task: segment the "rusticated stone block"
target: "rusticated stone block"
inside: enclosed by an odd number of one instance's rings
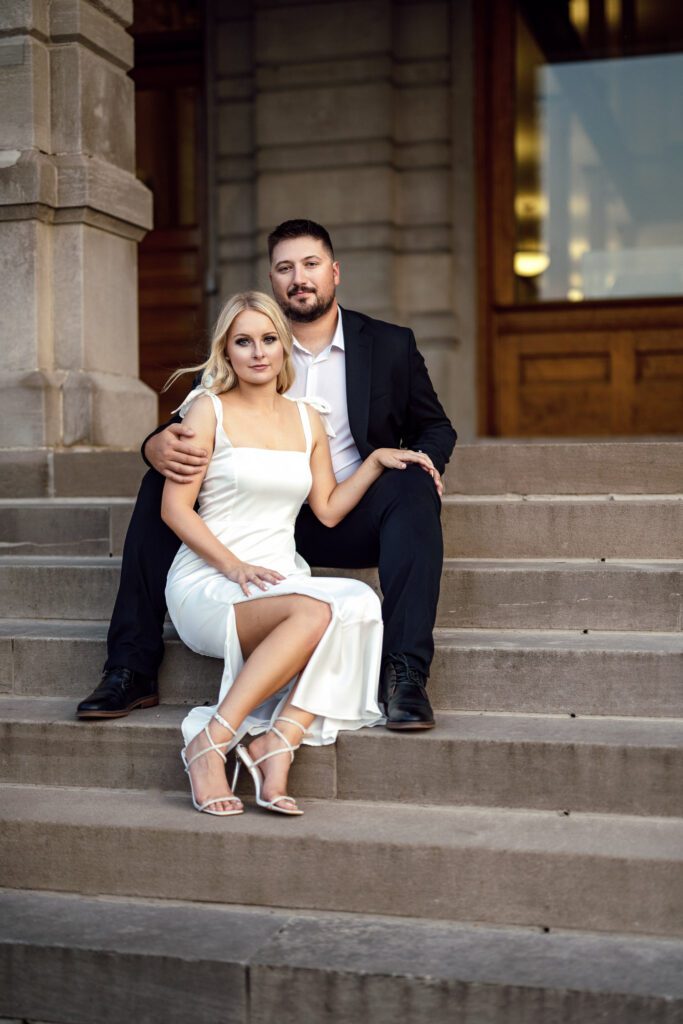
[[[450,252],[436,253],[405,254],[396,257],[396,287],[402,309],[411,313],[428,313],[440,311],[447,312],[451,306],[452,272],[452,262]]]
[[[90,3],[83,0],[51,0],[50,9],[50,32],[53,42],[59,43],[65,41],[82,40],[96,48],[101,53],[109,55],[112,62],[126,70],[133,65],[133,40],[121,24],[109,17]]]
[[[394,55],[401,60],[446,57],[450,49],[450,3],[440,0],[433,2],[429,0],[414,0],[414,2],[394,6],[395,27],[394,42]]]
[[[103,58],[75,43],[54,48],[51,57],[52,114],[53,147],[56,151],[67,153],[77,152],[99,157],[132,172],[134,168],[134,121],[132,115],[134,96],[134,83],[130,78]]]
[[[448,225],[450,231],[451,203],[451,173],[449,168],[437,169],[431,169],[403,171],[396,176],[397,207],[396,218],[399,225]]]
[[[327,3],[322,7],[315,3],[298,6],[294,10],[289,6],[259,10],[256,17],[256,45],[259,61],[263,63],[297,63],[300,54],[305,53],[308,60],[349,57],[380,53],[389,49],[391,44],[391,20],[387,15],[387,5],[381,0],[349,0],[345,2]]]
[[[44,365],[49,357],[50,319],[50,261],[48,226],[35,221],[9,221],[0,223],[0,308],[2,312],[3,354],[3,371],[8,374],[34,370],[40,365]]]
[[[12,37],[0,39],[0,136],[2,149],[16,149],[21,151],[34,148],[50,152],[50,101],[49,80],[50,72],[48,52],[44,44],[35,38]]]
[[[23,30],[47,37],[49,28],[49,6],[42,0],[4,0],[0,7],[0,32],[17,32]]]
[[[253,187],[251,182],[223,183],[219,189],[218,199],[219,221],[219,232],[221,236],[236,234],[247,234],[253,230]]]
[[[313,138],[317,144],[337,140],[363,140],[386,136],[391,121],[392,113],[392,93],[389,82],[377,82],[342,85],[320,86],[306,94],[306,102],[302,103],[301,90],[279,90],[260,94],[256,101],[256,132],[258,144],[267,146],[301,142],[309,144]]]
[[[403,88],[398,94],[396,106],[396,141],[400,143],[437,141],[449,138],[451,133],[450,120],[450,94],[448,88],[442,86]]]
[[[258,205],[258,226],[268,230],[285,219],[293,217],[309,217],[332,228],[338,224],[390,221],[392,214],[392,197],[393,173],[390,168],[376,167],[362,167],[279,174],[263,174],[259,182]]]
[[[55,355],[58,365],[66,369],[84,369],[127,375],[136,374],[138,363],[137,283],[137,248],[133,241],[81,224],[62,224],[54,227],[55,276],[54,298]]]

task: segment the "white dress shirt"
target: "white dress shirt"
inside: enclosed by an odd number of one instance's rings
[[[329,421],[335,436],[329,438],[333,468],[337,481],[341,482],[353,473],[360,465],[362,460],[350,430],[346,394],[346,379],[345,346],[341,313],[339,313],[333,338],[329,346],[317,355],[311,353],[295,339],[292,352],[295,371],[295,382],[286,394],[291,398],[318,397],[325,399],[331,406]]]

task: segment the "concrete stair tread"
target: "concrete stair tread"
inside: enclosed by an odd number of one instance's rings
[[[349,801],[403,802],[429,806],[473,806],[672,817],[683,814],[680,785],[683,774],[683,719],[627,718],[438,712],[436,728],[417,736],[378,728],[341,734],[336,745],[313,749],[304,746],[294,763],[290,790],[298,797]],[[0,779],[6,783],[73,787],[85,780],[90,788],[178,791],[186,786],[178,755],[181,744],[180,723],[188,708],[166,704],[119,719],[82,722],[75,719],[75,699],[0,696]]]
[[[683,719],[650,719],[601,716],[597,717],[507,714],[486,712],[439,712],[435,728],[418,735],[393,732],[380,727],[341,734],[338,741],[353,748],[358,743],[428,744],[448,742],[534,743],[585,744],[602,746],[664,748],[683,751]],[[57,697],[33,697],[0,695],[0,723],[47,724],[63,727],[72,727],[80,731],[98,729],[105,735],[111,730],[179,729],[181,720],[187,713],[187,707],[165,704],[119,719],[82,722],[75,718],[75,706],[73,700]]]
[[[501,650],[551,650],[612,651],[658,653],[683,653],[683,633],[593,630],[586,632],[579,630],[467,629],[441,627],[434,630],[435,646],[462,649]],[[0,638],[81,639],[106,640],[109,624],[109,620],[10,619],[0,617]],[[164,628],[164,641],[179,640],[173,624],[167,621]]]
[[[90,789],[85,787],[57,787],[0,785],[0,817],[6,837],[12,824],[23,823],[81,830],[92,828],[171,832],[177,834],[210,835],[228,850],[234,837],[273,838],[284,846],[309,842],[336,845],[379,844],[392,849],[482,849],[513,852],[523,851],[552,855],[585,855],[616,862],[628,859],[683,865],[683,819],[582,813],[570,814],[505,808],[439,807],[358,801],[301,800],[307,813],[297,820],[296,828],[283,829],[283,817],[256,809],[226,821],[192,810],[188,793],[151,791]],[[672,903],[683,900],[683,892],[670,892]]]
[[[399,978],[464,983],[505,986],[508,999],[515,988],[648,996],[677,1001],[683,998],[683,943],[676,940],[637,936],[500,927],[372,915],[266,910],[243,906],[225,906],[194,902],[99,898],[48,892],[1,890],[0,901],[3,929],[0,946],[55,950],[75,958],[79,951],[108,955],[109,970],[116,970],[115,955],[146,959],[149,969],[131,972],[130,983],[134,990],[156,975],[164,961],[170,961],[178,972],[207,960],[212,968],[229,963],[252,972],[252,999],[259,1000],[259,974],[266,968],[322,972],[325,977],[354,975],[366,986],[370,977],[384,977],[385,986],[397,987]],[[216,970],[216,989],[236,999],[224,974]],[[209,1019],[199,1015],[201,1001],[187,1020]],[[423,1021],[429,1021],[429,1004],[425,1002]],[[162,997],[163,987],[154,983],[157,998]],[[454,1007],[456,992],[448,995]]]
[[[441,507],[445,555],[451,557],[492,557],[519,558],[534,557],[683,558],[683,494],[639,495],[625,494],[587,495],[560,495],[472,494],[446,496]],[[134,503],[125,499],[62,499],[0,500],[0,551],[11,554],[98,555],[120,554]]]
[[[474,807],[436,807],[360,801],[302,800],[305,816],[292,820],[247,806],[247,813],[226,820],[194,812],[187,793],[5,785],[0,786],[0,886],[102,895],[176,899],[486,923],[650,935],[683,938],[683,820],[608,814],[573,814]]]
[[[537,629],[541,628],[574,629],[680,631],[683,623],[683,560],[641,561],[557,560],[445,559],[437,616],[438,627]],[[0,556],[0,604],[6,617],[103,620],[110,614],[118,587],[120,559],[94,556],[22,556]],[[338,570],[323,568],[315,570],[315,575],[359,578],[378,590],[376,570]]]

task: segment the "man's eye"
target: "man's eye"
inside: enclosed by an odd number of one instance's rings
[[[319,266],[318,262],[312,261],[308,262],[304,265],[308,268],[315,268]]]

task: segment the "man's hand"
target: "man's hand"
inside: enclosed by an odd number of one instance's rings
[[[195,432],[181,423],[174,423],[148,440],[145,446],[145,456],[157,471],[167,478],[177,483],[189,483],[204,470],[209,461],[210,454],[206,449],[193,446],[188,439],[195,436]]]
[[[428,465],[423,467],[431,475],[440,499],[443,497],[444,490],[441,475],[433,464],[431,458],[424,453],[421,453],[427,461]]]

